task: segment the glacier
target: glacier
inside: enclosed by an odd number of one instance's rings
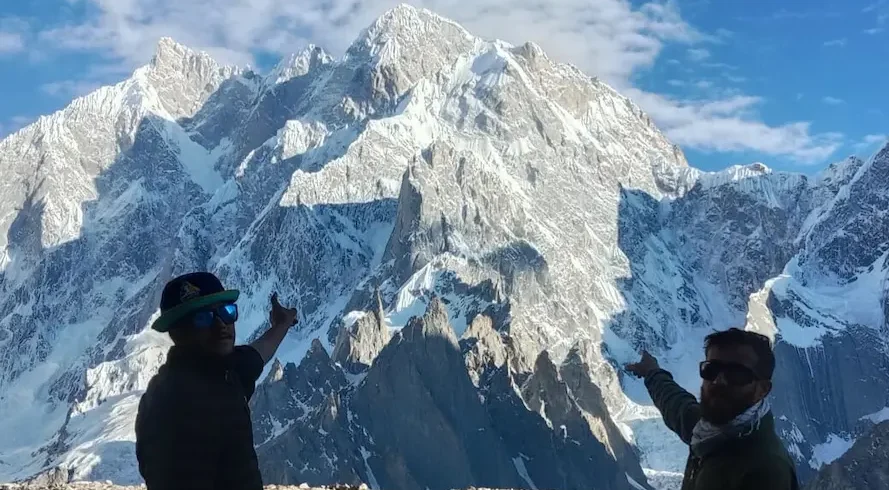
[[[160,39],[154,59],[118,85],[102,88],[2,140],[0,150],[0,434],[0,480],[18,480],[61,466],[75,479],[137,483],[132,427],[139,395],[164,359],[169,340],[149,329],[164,281],[185,270],[211,270],[242,292],[238,341],[249,341],[267,328],[267,299],[273,290],[300,311],[300,327],[291,331],[257,391],[253,409],[264,478],[280,483],[368,482],[374,487],[418,488],[487,483],[517,487],[590,487],[590,471],[611,475],[601,488],[676,488],[687,450],[663,425],[640,381],[627,377],[620,367],[647,348],[694,393],[703,337],[713,330],[742,325],[775,338],[778,361],[773,398],[779,429],[806,480],[837,454],[822,455],[839,438],[848,442],[866,433],[889,403],[886,342],[889,324],[889,149],[836,163],[815,177],[775,171],[760,162],[709,173],[696,170],[638,106],[598,79],[548,57],[539,46],[484,40],[430,11],[400,5],[363,30],[341,58],[309,45],[264,75],[219,63],[168,38]],[[383,436],[389,410],[418,409],[440,418],[407,418],[420,433],[434,428],[450,450],[438,468],[422,460],[439,449],[404,430],[400,444]],[[390,386],[393,392],[373,403],[372,386]],[[517,423],[533,434],[530,446],[514,433]],[[597,461],[586,470],[572,458]],[[421,374],[399,379],[408,366]]]

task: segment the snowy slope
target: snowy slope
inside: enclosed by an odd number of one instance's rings
[[[852,423],[889,405],[879,395],[865,400],[834,391],[820,405],[825,421],[808,420],[819,386],[796,388],[800,355],[811,369],[830,371],[858,339],[884,338],[888,316],[885,236],[871,224],[886,219],[887,150],[867,162],[848,159],[815,178],[772,171],[761,163],[710,174],[693,169],[634,103],[573,67],[555,63],[535,44],[517,46],[477,38],[454,22],[404,5],[389,12],[360,34],[344,56],[336,60],[314,45],[286,59],[267,75],[217,65],[211,58],[163,38],[151,63],[117,86],[102,88],[0,142],[0,290],[0,433],[15,435],[0,442],[0,480],[18,479],[56,465],[72,468],[74,478],[137,482],[131,430],[137,398],[163,359],[169,340],[146,329],[166,279],[194,268],[212,270],[242,292],[238,339],[249,340],[264,329],[269,293],[276,290],[300,311],[300,328],[289,335],[279,354],[287,384],[274,400],[293,398],[307,351],[332,353],[339,331],[374,319],[396,333],[440,298],[457,337],[471,331],[473,320],[485,315],[514,352],[498,386],[519,389],[539,372],[538,355],[543,349],[557,366],[576,349],[606,408],[600,413],[568,394],[576,423],[604,443],[628,477],[614,480],[615,489],[648,479],[667,489],[684,463],[684,448],[663,426],[640,382],[625,378],[616,367],[648,347],[693,391],[702,337],[714,329],[743,324],[777,335],[786,352],[786,440],[795,440],[801,463],[813,460],[832,434],[848,434]],[[375,477],[376,450],[351,421],[339,427],[344,441],[313,466],[313,477]],[[259,407],[255,414],[268,448],[292,448],[295,413],[308,413],[298,395],[289,412]],[[548,453],[532,456],[509,447],[501,482],[545,482]],[[882,369],[887,357],[877,341],[859,367],[840,366],[848,378]],[[290,460],[270,449],[263,464],[266,474],[288,479]],[[520,418],[532,404],[521,394],[475,412],[505,409]],[[332,429],[322,405],[311,405],[316,413],[303,421]],[[361,375],[350,373],[336,389],[360,391]],[[644,475],[628,450],[620,438],[639,446]],[[810,355],[833,338],[841,338],[828,355]],[[550,396],[565,400],[559,383],[548,377]],[[364,455],[360,465],[342,450]],[[376,343],[361,359],[379,353]]]

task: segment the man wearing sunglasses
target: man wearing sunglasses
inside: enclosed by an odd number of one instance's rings
[[[775,361],[769,338],[755,333],[734,328],[707,336],[705,340],[705,360],[699,365],[702,381],[700,402],[675,382],[670,373],[660,368],[656,359],[647,352],[643,352],[641,362],[626,365],[628,372],[645,379],[645,385],[668,427],[691,447],[682,484],[682,490],[795,490],[799,488],[793,462],[776,433],[768,397],[771,390]]]
[[[272,358],[287,332],[296,322],[296,311],[280,305],[275,294],[271,297],[270,328],[251,345],[235,346],[235,323],[238,318],[238,290],[227,290],[213,274],[201,272],[180,276],[166,284],[161,297],[161,315],[152,325],[153,330],[169,333],[174,345],[168,353],[166,362],[151,381],[140,402],[136,423],[136,452],[140,472],[150,490],[207,490],[214,489],[262,490],[262,483],[255,451],[248,402],[266,363]]]

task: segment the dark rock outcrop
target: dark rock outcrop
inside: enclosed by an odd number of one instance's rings
[[[385,316],[379,291],[376,291],[376,308],[371,312],[366,313],[361,316],[353,323],[347,327],[343,327],[337,337],[333,352],[333,359],[347,371],[356,374],[366,371],[379,353],[390,340],[390,334],[385,322]]]
[[[508,452],[495,433],[468,374],[444,306],[438,298],[433,298],[423,318],[413,318],[379,355],[355,395],[354,408],[373,443],[377,455],[368,460],[382,488],[410,489],[427,487],[433,490],[458,488],[474,485],[517,487],[521,482]]]
[[[844,455],[822,468],[817,475],[805,486],[805,490],[864,490],[889,488],[889,420],[874,426],[872,430],[865,436],[858,439]]]

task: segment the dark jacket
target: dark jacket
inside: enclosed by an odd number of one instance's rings
[[[248,403],[265,363],[256,350],[248,346],[239,346],[227,357],[202,356],[175,346],[168,353],[167,361],[151,381],[140,402],[136,423],[136,453],[140,472],[150,490],[215,490],[219,489],[262,490],[262,483],[253,442],[252,426]]]
[[[681,490],[799,490],[794,464],[782,443],[775,432],[773,415],[769,412],[761,421],[759,428],[748,436],[728,441],[719,449],[703,458],[698,458],[690,450]],[[700,406],[696,398],[678,385],[668,371],[658,370],[646,376],[645,384],[656,406],[661,413],[667,426],[679,435],[686,444],[690,444],[693,430],[701,416]]]

